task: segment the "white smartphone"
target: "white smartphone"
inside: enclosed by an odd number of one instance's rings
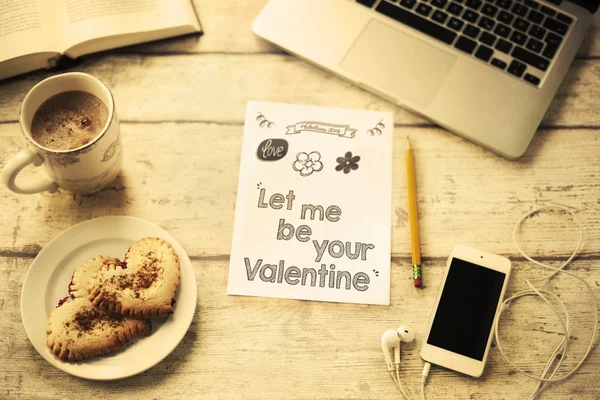
[[[423,360],[475,377],[482,376],[493,335],[492,326],[506,289],[510,274],[511,264],[510,260],[504,257],[465,246],[459,245],[454,247],[447,261],[446,272],[441,283],[420,354]]]

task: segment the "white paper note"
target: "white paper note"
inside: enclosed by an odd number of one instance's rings
[[[392,137],[393,124],[392,113],[259,102],[248,102],[245,122],[228,284],[228,294],[371,304],[389,304],[390,282]]]

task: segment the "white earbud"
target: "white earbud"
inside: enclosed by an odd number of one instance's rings
[[[400,359],[400,348],[401,342],[409,343],[413,341],[415,336],[413,331],[410,327],[402,325],[396,330],[389,329],[384,332],[381,339],[383,352],[388,370],[394,382],[406,400],[409,400],[409,398],[404,390],[400,381],[399,371]],[[394,352],[394,362],[392,362],[391,352],[392,348]]]
[[[415,337],[414,332],[410,327],[406,326],[400,326],[397,331],[400,337],[402,342],[407,343],[411,342],[413,341]]]
[[[407,343],[414,341],[414,333],[410,327],[404,326],[400,326],[397,330],[387,329],[382,336],[382,348],[388,369],[391,372],[394,368],[394,364],[398,365],[400,362],[400,343],[403,342]],[[392,362],[390,351],[392,348],[394,352],[394,362]]]
[[[414,341],[414,332],[409,327],[405,326],[400,326],[397,331],[399,337],[401,342],[408,343]],[[399,365],[401,356],[400,349],[400,342],[397,347],[394,348],[394,352],[395,360],[396,365]]]
[[[399,336],[397,331],[391,329],[387,329],[384,333],[381,340],[383,353],[385,358],[388,369],[388,371],[393,371],[393,362],[392,362],[390,350],[399,347],[400,340],[401,340]]]

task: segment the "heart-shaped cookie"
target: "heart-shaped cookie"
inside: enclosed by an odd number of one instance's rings
[[[160,238],[143,238],[134,243],[127,252],[123,262],[106,263],[87,281],[86,290],[88,294],[88,298],[94,306],[104,311],[140,318],[167,318],[173,311],[174,296],[179,284],[180,276],[179,260],[177,254],[170,244]]]
[[[141,336],[148,335],[151,330],[150,320],[129,318],[124,316],[106,313],[95,309],[88,299],[83,297],[77,298],[65,297],[51,313],[46,330],[48,345],[55,355],[62,360],[77,361],[116,351],[129,341]]]
[[[69,295],[75,298],[79,298],[82,297],[87,299],[88,297],[87,285],[91,277],[97,273],[103,266],[119,264],[120,260],[111,257],[103,256],[98,256],[88,260],[76,268],[72,276],[71,282],[68,288]]]

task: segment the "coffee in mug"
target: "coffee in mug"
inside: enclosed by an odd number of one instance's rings
[[[21,130],[25,139],[25,148],[8,160],[0,175],[2,181],[12,191],[22,194],[27,194],[45,191],[53,192],[60,188],[73,192],[85,194],[97,192],[110,184],[120,172],[122,157],[122,147],[119,126],[113,97],[108,87],[91,75],[78,72],[71,72],[47,78],[33,87],[26,96],[22,104],[19,119]],[[43,173],[37,174],[36,179],[23,182],[17,180],[20,170],[31,164],[42,168]]]
[[[86,145],[102,132],[108,118],[108,108],[98,97],[88,92],[78,91],[67,91],[55,95],[44,101],[34,114],[31,127],[32,139],[45,148],[56,150],[71,150]]]

